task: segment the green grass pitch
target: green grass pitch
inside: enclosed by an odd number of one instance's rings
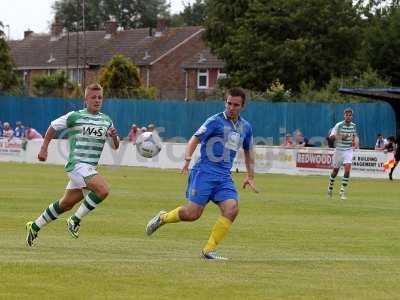
[[[187,179],[176,170],[101,167],[100,171],[112,186],[109,198],[82,221],[80,239],[74,240],[66,230],[65,220],[72,212],[67,213],[41,231],[36,245],[31,250],[25,246],[25,223],[37,217],[48,204],[62,195],[67,179],[61,166],[0,163],[0,299],[286,299],[363,299],[400,299],[400,181],[351,178],[348,201],[339,201],[338,190],[340,179],[336,182],[334,199],[330,201],[326,199],[327,176],[313,176],[257,175],[256,182],[261,192],[257,194],[241,190],[240,213],[230,232],[219,248],[221,254],[230,258],[228,262],[212,262],[200,260],[199,254],[219,213],[215,205],[209,204],[200,220],[193,223],[183,223],[164,226],[151,237],[145,235],[145,226],[149,218],[161,209],[172,209],[185,202],[184,193]],[[239,187],[245,174],[233,174],[235,181]]]

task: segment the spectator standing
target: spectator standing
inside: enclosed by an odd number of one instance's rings
[[[14,132],[14,137],[21,139],[23,139],[25,136],[25,128],[19,120],[18,122],[17,120],[16,125]]]
[[[4,122],[3,125],[3,137],[8,139],[10,141],[14,136],[14,132],[9,123],[8,122]]]
[[[295,132],[295,146],[298,147],[309,147],[308,138],[304,137],[303,133],[298,129]]]
[[[28,140],[39,139],[43,139],[43,136],[36,130],[29,125],[28,125],[26,130],[25,133],[25,138]]]
[[[279,146],[286,147],[293,147],[292,135],[289,133],[287,133],[285,137],[285,141]]]
[[[148,124],[147,129],[148,132],[154,132],[155,130],[155,125],[151,123],[152,124]]]
[[[387,142],[383,149],[385,153],[394,153],[396,149],[396,140],[394,136],[390,136],[389,138],[388,136]]]
[[[148,124],[147,129],[148,132],[152,132],[152,134],[161,140],[161,139],[157,130],[154,124],[150,123],[152,124]]]
[[[130,132],[128,134],[128,140],[134,144],[135,144],[138,137],[141,133],[141,132],[137,125],[136,124],[132,124]]]
[[[375,150],[384,150],[385,147],[388,142],[380,132],[377,136],[377,138],[375,146]]]

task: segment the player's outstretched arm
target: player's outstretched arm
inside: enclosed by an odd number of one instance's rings
[[[49,126],[49,127],[46,132],[42,145],[38,154],[38,157],[39,161],[45,161],[47,160],[48,152],[48,146],[52,139],[54,138],[56,131],[52,126]]]
[[[199,140],[196,136],[192,136],[188,143],[186,147],[185,154],[185,159],[184,157],[185,162],[184,165],[181,170],[181,173],[186,174],[188,173],[190,162],[192,158],[192,156],[196,148],[200,141]]]
[[[257,190],[254,179],[254,164],[255,166],[254,152],[251,148],[250,150],[244,150],[244,153],[245,163],[247,171],[247,175],[243,183],[243,188],[247,188],[245,187],[248,186],[256,193],[260,192]]]

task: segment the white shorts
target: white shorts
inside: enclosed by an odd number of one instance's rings
[[[353,149],[343,150],[335,149],[332,161],[332,166],[335,168],[339,168],[343,165],[346,164],[350,164],[352,163],[353,155]]]
[[[93,176],[97,174],[96,167],[88,164],[82,163],[77,163],[72,171],[71,171],[67,173],[70,180],[66,188],[67,190],[74,189],[82,189],[86,187],[86,184],[85,179],[89,177]]]

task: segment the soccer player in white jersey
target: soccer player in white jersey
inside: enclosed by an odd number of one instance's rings
[[[119,138],[111,120],[108,116],[100,112],[103,100],[103,88],[98,84],[90,84],[85,91],[85,100],[86,108],[82,110],[70,112],[53,121],[49,127],[44,138],[38,157],[39,161],[46,161],[48,154],[48,146],[58,130],[68,130],[69,149],[70,151],[68,161],[65,167],[70,180],[62,198],[49,205],[37,219],[26,224],[27,233],[26,240],[27,246],[32,246],[35,239],[37,238],[39,230],[49,223],[55,220],[63,213],[73,208],[75,204],[84,199],[76,211],[71,217],[67,219],[67,229],[74,238],[78,238],[81,219],[94,209],[108,196],[109,188],[104,178],[96,171],[96,167],[100,158],[105,142],[109,139],[112,148],[117,149],[119,146]]]
[[[334,182],[339,170],[342,165],[344,166],[344,173],[341,186],[340,193],[341,200],[347,200],[347,190],[348,186],[353,155],[353,149],[359,147],[359,140],[357,134],[356,125],[352,122],[353,112],[351,108],[344,109],[344,120],[335,125],[330,134],[330,139],[335,140],[335,149],[332,163],[333,169],[329,179],[328,192],[328,196],[332,197]]]

